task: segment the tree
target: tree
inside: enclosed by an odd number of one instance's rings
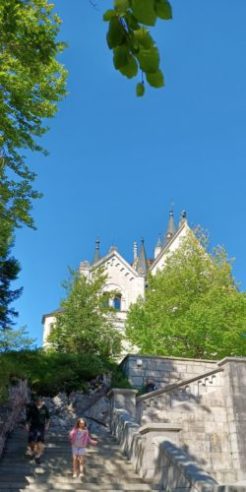
[[[212,254],[208,254],[191,232],[178,249],[167,260],[164,270],[157,273],[155,277],[149,276],[145,300],[140,298],[137,303],[131,307],[128,318],[126,333],[130,340],[140,348],[141,352],[147,354],[181,356],[199,358],[220,358],[226,356],[246,356],[246,294],[239,292],[232,276],[231,265],[223,248],[217,248]]]
[[[46,0],[6,0],[0,4],[0,144],[0,176],[3,181],[0,198],[2,201],[2,195],[8,195],[8,201],[16,202],[16,191],[18,198],[18,207],[13,210],[14,214],[13,219],[15,223],[32,225],[30,211],[32,199],[37,197],[38,193],[31,187],[35,176],[26,163],[25,157],[22,155],[23,149],[36,150],[43,150],[37,142],[37,138],[43,135],[47,129],[43,124],[44,119],[52,117],[56,113],[58,103],[65,93],[65,86],[66,72],[63,67],[56,59],[57,55],[63,50],[64,44],[57,41],[57,35],[59,31],[60,18],[52,13],[53,6]]]
[[[29,167],[23,154],[23,149],[43,151],[36,139],[43,135],[47,129],[43,123],[44,119],[52,117],[56,112],[58,103],[65,94],[66,71],[56,58],[58,54],[62,52],[64,44],[57,41],[60,23],[60,18],[52,13],[53,6],[46,0],[6,0],[0,3],[0,180],[0,261],[1,288],[0,326],[11,326],[13,317],[17,315],[16,311],[9,307],[10,303],[20,295],[20,290],[10,290],[10,282],[16,278],[20,267],[17,260],[8,256],[10,246],[9,242],[15,228],[24,224],[33,227],[33,220],[30,214],[33,199],[37,198],[41,195],[32,188],[35,174]]]
[[[108,46],[113,52],[113,61],[115,69],[119,70],[121,74],[129,78],[134,78],[140,70],[142,74],[141,81],[137,84],[136,89],[137,96],[143,96],[145,91],[145,79],[151,87],[159,88],[164,85],[164,77],[160,67],[160,60],[159,51],[151,35],[147,26],[154,26],[158,18],[164,20],[168,20],[172,18],[172,9],[168,0],[114,0],[114,8],[106,11],[103,18],[109,23],[107,35],[107,42]]]
[[[10,283],[17,279],[20,270],[20,266],[18,261],[11,255],[11,248],[13,244],[13,240],[12,235],[8,232],[8,238],[5,239],[5,247],[0,248],[0,332],[6,331],[10,329],[14,323],[13,320],[17,315],[17,313],[14,308],[11,307],[12,302],[16,300],[20,296],[22,289],[20,288],[11,290]]]
[[[84,276],[76,272],[71,272],[71,278],[64,285],[67,292],[67,296],[61,303],[61,308],[56,315],[56,321],[48,340],[54,350],[66,353],[99,355],[103,358],[108,358],[113,357],[120,353],[121,347],[121,337],[118,331],[114,326],[114,311],[109,306],[109,298],[110,294],[103,293],[102,289],[105,282],[105,276],[100,272],[94,273],[93,279],[90,281]]]
[[[11,255],[11,251],[13,244],[13,237],[9,221],[7,221],[2,224],[2,232],[0,244],[0,352],[4,352],[8,350],[20,350],[24,348],[30,348],[33,342],[33,340],[27,337],[26,328],[13,329],[14,324],[14,320],[18,315],[17,311],[10,305],[19,297],[23,288],[11,289],[11,283],[17,279],[20,269],[19,262]]]

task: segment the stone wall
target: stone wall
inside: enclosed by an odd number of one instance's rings
[[[216,480],[194,462],[180,447],[178,443],[178,435],[179,429],[174,429],[164,425],[157,427],[154,426],[144,427],[139,426],[134,418],[129,413],[122,409],[114,408],[114,404],[112,401],[111,431],[120,444],[122,452],[126,455],[133,465],[134,469],[146,481],[152,483],[164,490],[183,492],[218,492],[219,490]],[[113,392],[111,395],[113,399]]]
[[[150,381],[154,381],[156,388],[160,388],[164,387],[168,384],[178,382],[201,374],[217,367],[217,361],[180,358],[146,356],[138,355],[127,355],[121,363],[121,367],[124,373],[133,387],[139,389],[143,387]]]
[[[191,457],[195,458],[197,463],[219,480],[234,481],[237,477],[232,463],[230,442],[224,391],[224,372],[219,368],[196,377],[176,384],[169,385],[164,389],[137,397],[137,418],[140,425],[152,422],[162,422],[171,423],[181,428],[180,437],[180,444]]]
[[[131,382],[142,387],[142,382],[151,377],[153,382],[159,384],[159,389],[145,393],[136,397],[136,408],[132,413],[139,426],[138,434],[148,433],[148,447],[157,460],[156,450],[158,447],[159,473],[161,468],[171,469],[170,473],[173,477],[181,465],[176,463],[174,459],[169,456],[165,457],[167,449],[161,445],[167,441],[177,445],[176,454],[180,455],[185,452],[186,458],[215,478],[221,485],[217,490],[223,491],[246,490],[246,358],[230,357],[218,362],[155,357],[128,356],[123,362],[123,368]],[[159,446],[166,450],[160,454]],[[139,443],[143,446],[143,438],[139,439]],[[146,463],[152,463],[149,456]],[[165,465],[166,461],[170,464]]]

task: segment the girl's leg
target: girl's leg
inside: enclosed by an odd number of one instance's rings
[[[44,451],[44,443],[40,441],[39,440],[36,444],[36,457],[39,458],[40,458]]]
[[[73,476],[74,478],[77,477],[78,469],[78,459],[77,455],[73,455]]]
[[[84,473],[84,468],[85,458],[82,454],[82,456],[79,456],[79,469],[80,475],[81,477]]]

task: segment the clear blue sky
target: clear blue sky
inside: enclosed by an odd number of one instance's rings
[[[133,240],[144,236],[148,255],[151,256],[158,234],[165,231],[170,203],[174,201],[176,214],[186,208],[191,226],[199,224],[209,231],[212,244],[223,244],[231,257],[235,257],[234,273],[242,288],[246,289],[246,263],[245,230],[246,204],[245,197],[246,165],[246,0],[238,0],[233,4],[227,0],[209,0],[205,2],[172,0],[174,19],[169,23],[160,22],[153,32],[160,48],[162,64],[166,79],[166,87],[162,90],[147,89],[146,96],[141,99],[135,98],[135,83],[124,78],[113,69],[110,53],[105,42],[106,25],[101,20],[103,11],[111,1],[97,0],[98,8],[93,8],[89,0],[60,0],[55,3],[63,22],[61,36],[69,45],[62,58],[69,71],[68,96],[60,106],[58,114],[50,123],[50,131],[42,141],[50,153],[48,157],[40,155],[28,155],[30,166],[38,173],[37,188],[44,193],[43,199],[36,203],[33,210],[37,231],[22,229],[16,234],[15,256],[19,258],[22,268],[18,284],[24,286],[24,292],[16,306],[20,312],[18,326],[25,325],[40,346],[42,333],[41,317],[58,306],[63,294],[61,283],[67,276],[67,267],[77,268],[81,260],[92,258],[95,238],[100,236],[102,244],[102,254],[106,252],[112,243],[116,243],[122,255],[131,260]]]

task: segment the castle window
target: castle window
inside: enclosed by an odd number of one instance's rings
[[[113,306],[116,311],[120,311],[121,309],[121,302],[122,298],[121,294],[116,294],[113,300]]]

